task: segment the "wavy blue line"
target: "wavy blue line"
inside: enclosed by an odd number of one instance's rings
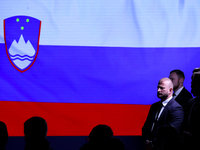
[[[24,61],[24,60],[33,61],[33,60],[26,58],[20,59],[22,58],[14,58],[12,59],[11,60],[15,61],[13,60],[17,60]]]
[[[22,56],[18,54],[14,55],[12,55],[10,54],[11,57],[17,57],[15,56],[23,57],[27,57],[34,58],[36,56],[34,55],[35,56],[24,55]]]
[[[11,56],[11,58],[21,58],[21,59],[25,58],[34,59],[34,57],[22,56]]]
[[[19,58],[20,59],[28,59],[33,60],[35,58],[30,57],[32,58],[25,56],[27,57],[23,57],[18,56],[14,57],[10,57],[11,59],[15,59]]]

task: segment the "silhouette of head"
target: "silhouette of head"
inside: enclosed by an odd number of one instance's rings
[[[89,142],[83,145],[80,149],[81,150],[100,150],[105,149],[105,144],[107,143],[105,143],[107,139],[113,137],[113,133],[112,129],[108,126],[106,125],[100,124],[96,126],[95,126],[90,133],[88,138],[89,140]]]
[[[98,141],[105,140],[103,139],[109,138],[113,136],[113,132],[111,128],[109,126],[100,124],[100,125],[95,126],[92,130],[89,135],[89,141]]]
[[[200,68],[195,68],[193,71],[193,73],[191,79],[192,79],[191,84],[191,93],[195,96],[200,96]]]
[[[6,124],[4,122],[0,121],[0,149],[4,149],[7,143],[8,139],[8,134]]]
[[[46,138],[47,130],[47,124],[45,120],[43,118],[39,117],[31,117],[33,118],[29,118],[26,122],[25,120],[24,127],[25,140],[26,142],[33,141],[37,141],[42,140]]]

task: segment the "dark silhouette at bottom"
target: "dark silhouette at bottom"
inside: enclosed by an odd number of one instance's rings
[[[7,127],[5,123],[1,121],[0,122],[0,150],[5,150],[5,146],[6,146],[8,140],[8,136]]]
[[[46,140],[47,128],[47,124],[45,120],[43,118],[39,117],[33,117],[29,119],[24,123],[24,128],[25,142],[26,142],[24,150],[50,150],[50,146],[48,141]]]
[[[88,143],[84,144],[80,149],[81,150],[124,150],[125,148],[124,143],[119,139],[113,137],[113,132],[111,128],[109,126],[100,124],[100,125],[95,126],[90,133],[88,139],[89,140]]]
[[[156,140],[157,144],[157,150],[180,150],[180,136],[177,130],[173,127],[169,125],[165,125],[167,126],[164,126],[158,129]]]

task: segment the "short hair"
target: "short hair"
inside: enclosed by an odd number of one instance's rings
[[[112,129],[108,126],[103,124],[98,124],[100,125],[95,126],[92,130],[89,135],[89,140],[92,141],[96,141],[103,140],[107,138],[113,137],[113,133]]]
[[[193,71],[193,73],[198,72],[200,71],[200,66],[199,68],[195,68]]]
[[[30,118],[24,122],[24,132],[25,136],[28,136],[34,138],[45,138],[47,133],[47,121],[46,123],[45,119],[42,118],[37,116],[35,116]]]
[[[178,69],[174,69],[176,70],[172,70],[170,73],[170,74],[174,72],[175,73],[176,73],[179,78],[181,78],[185,79],[185,75],[184,75],[183,71],[182,71]]]

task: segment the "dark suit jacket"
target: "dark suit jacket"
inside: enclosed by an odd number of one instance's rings
[[[192,98],[188,103],[188,107],[187,107],[185,116],[184,121],[183,128],[184,126],[184,131],[190,132],[193,135],[191,136],[198,137],[200,140],[200,97],[194,97],[196,98]]]
[[[175,99],[183,108],[184,110],[184,112],[187,106],[188,101],[192,98],[193,98],[190,92],[184,87],[177,97]]]
[[[184,147],[185,149],[189,149],[194,150],[199,148],[200,134],[200,97],[196,97],[191,99],[190,99],[187,106],[185,113],[183,125],[183,128],[184,145],[185,143]],[[184,132],[186,132],[190,134],[190,136],[189,136],[186,134]]]
[[[154,128],[153,132],[151,132],[151,130],[152,126],[155,121],[155,116],[158,110],[159,105],[160,101],[155,103],[151,105],[149,112],[149,113],[143,127],[142,128],[142,136],[144,141],[149,140],[153,140],[156,138],[157,130],[161,127],[165,125],[170,125],[174,127],[177,131],[180,131],[180,129],[184,116],[183,109],[181,105],[172,98],[164,108],[164,109],[159,119],[155,125]]]

